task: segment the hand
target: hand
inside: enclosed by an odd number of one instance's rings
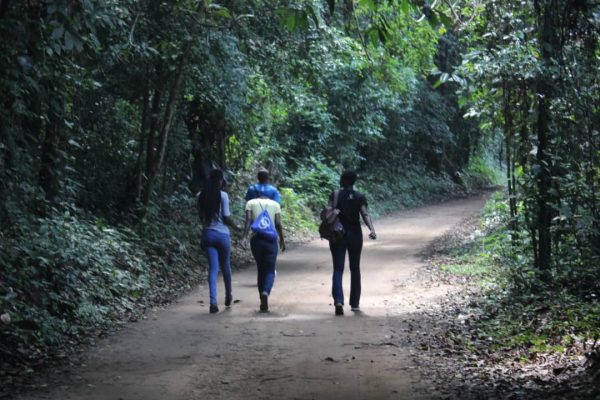
[[[373,240],[376,240],[377,236],[374,230],[372,230],[369,234],[369,238]]]
[[[279,242],[279,244],[281,252],[285,252],[286,251],[286,247],[285,243],[283,239],[282,238]]]
[[[248,248],[248,240],[249,239],[246,238],[242,239],[242,240],[240,244],[242,248],[242,249],[247,250]]]

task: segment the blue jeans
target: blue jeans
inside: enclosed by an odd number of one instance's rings
[[[363,244],[362,231],[360,227],[354,227],[347,230],[343,238],[335,243],[330,243],[330,248],[333,260],[332,296],[335,304],[344,304],[344,297],[342,283],[346,252],[348,252],[351,277],[350,296],[350,307],[359,307],[361,289],[360,258]]]
[[[226,233],[220,232],[213,229],[204,229],[202,232],[201,247],[206,253],[209,265],[209,274],[208,274],[210,298],[210,304],[217,304],[217,279],[219,266],[222,273],[225,287],[225,292],[226,298],[231,298],[232,292],[230,258],[230,235]]]
[[[256,235],[251,238],[251,249],[257,265],[258,274],[257,275],[257,283],[259,294],[266,292],[269,296],[274,283],[275,277],[276,262],[278,251],[278,245],[277,240],[267,240]]]

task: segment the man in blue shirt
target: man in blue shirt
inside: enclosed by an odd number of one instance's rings
[[[280,204],[281,202],[280,195],[277,189],[273,186],[269,184],[269,173],[266,169],[262,169],[257,173],[258,183],[249,186],[245,197],[246,201],[261,197],[261,195],[268,197],[270,199],[275,201]]]

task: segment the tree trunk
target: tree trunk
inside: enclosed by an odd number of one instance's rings
[[[198,25],[198,18],[193,17],[189,30],[189,35],[185,40],[180,58],[175,81],[171,87],[165,109],[164,115],[158,130],[159,134],[158,143],[154,144],[154,131],[149,135],[148,150],[147,156],[146,181],[144,187],[142,199],[142,203],[144,207],[148,204],[155,180],[163,164],[169,136],[173,120],[182,89],[188,63],[190,58],[193,41]],[[200,1],[197,11],[201,11],[202,5]]]
[[[146,138],[146,162],[144,171],[141,177],[142,183],[140,202],[144,208],[149,202],[151,191],[151,187],[149,187],[149,173],[154,167],[156,156],[156,131],[158,130],[160,109],[162,92],[158,89],[153,92],[152,104],[150,120],[150,124]]]
[[[150,124],[149,108],[150,94],[149,80],[146,77],[142,103],[142,116],[138,148],[138,152],[136,164],[135,183],[135,194],[136,192],[135,201],[136,203],[140,201],[142,194],[144,171],[144,158],[149,126]],[[148,69],[146,73],[148,74]]]
[[[537,267],[543,272],[543,276],[548,277],[547,272],[551,266],[552,256],[552,243],[551,228],[553,213],[551,205],[554,200],[550,192],[553,182],[551,161],[550,134],[550,121],[552,117],[550,105],[555,94],[553,88],[551,66],[553,60],[557,60],[560,53],[560,35],[557,13],[562,9],[556,0],[534,0],[543,66],[543,73],[537,84],[537,124],[536,128],[537,142],[536,162],[537,166],[536,180],[537,188],[537,250]]]
[[[551,187],[552,179],[550,171],[549,142],[548,138],[549,134],[548,119],[550,115],[548,108],[548,98],[551,94],[551,88],[544,82],[537,88],[539,95],[538,102],[537,141],[538,146],[536,154],[537,165],[539,169],[536,180],[538,192],[537,197],[538,214],[537,219],[538,241],[537,252],[538,268],[542,270],[548,270],[550,267],[552,251],[552,243],[550,231],[552,216],[551,209],[549,204],[552,200],[549,192]]]
[[[506,174],[509,197],[510,223],[510,227],[514,239],[517,229],[517,217],[516,182],[514,174],[515,170],[514,141],[514,133],[513,118],[511,106],[512,99],[510,85],[505,82],[503,90],[504,114],[504,130],[506,146]]]
[[[63,158],[59,150],[59,146],[62,141],[64,134],[64,104],[63,91],[53,88],[49,91],[50,101],[50,109],[48,114],[49,120],[46,126],[45,133],[42,143],[40,158],[39,181],[40,186],[44,191],[46,200],[50,202],[54,202],[59,192],[59,178],[62,173]]]

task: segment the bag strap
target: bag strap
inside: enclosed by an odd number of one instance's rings
[[[332,203],[333,208],[337,208],[337,207],[339,196],[340,191],[339,190],[335,190],[337,191],[334,191],[333,204]]]

